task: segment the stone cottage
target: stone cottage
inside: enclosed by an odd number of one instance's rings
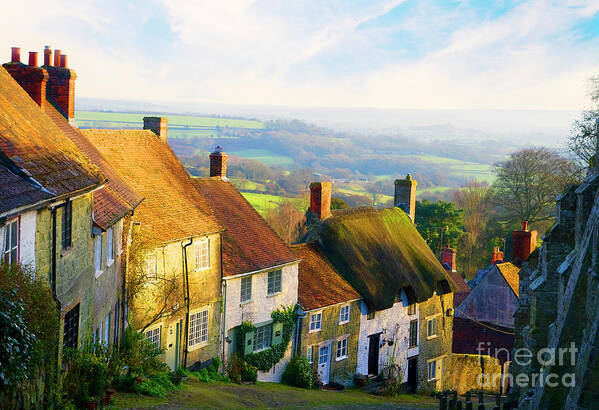
[[[315,370],[321,383],[325,385],[332,383],[352,385],[358,358],[358,342],[360,334],[361,304],[361,296],[334,268],[327,260],[317,242],[291,246],[293,251],[300,259],[298,295],[299,307],[296,333],[295,354],[306,357]]]
[[[363,298],[360,309],[360,330],[356,373],[365,375],[397,377],[413,390],[418,389],[425,391],[443,388],[446,374],[443,370],[443,362],[451,352],[452,324],[452,295],[455,285],[413,225],[416,183],[409,175],[405,180],[396,180],[395,207],[387,209],[362,208],[330,211],[331,184],[327,182],[312,183],[310,210],[315,219],[309,230],[309,237],[318,241],[324,254],[337,271]]]
[[[223,311],[221,329],[223,342],[222,351],[223,361],[229,361],[235,353],[249,355],[264,352],[282,343],[288,344],[281,360],[273,364],[270,369],[258,371],[258,380],[263,381],[280,381],[284,370],[291,357],[291,335],[283,335],[283,323],[273,320],[272,313],[283,308],[295,308],[298,295],[298,266],[299,260],[288,248],[267,223],[227,179],[226,174],[227,156],[219,146],[210,156],[210,178],[193,178],[193,184],[211,208],[222,227],[222,281]],[[242,323],[251,326],[252,330],[243,332],[241,328]]]

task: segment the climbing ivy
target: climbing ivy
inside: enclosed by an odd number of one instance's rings
[[[282,359],[289,345],[293,331],[295,322],[295,306],[291,305],[274,311],[270,314],[273,322],[283,323],[282,340],[280,344],[271,347],[265,350],[255,353],[244,354],[244,344],[245,336],[247,332],[257,329],[251,322],[243,322],[240,327],[240,331],[238,347],[238,351],[245,362],[255,367],[259,370],[265,372],[269,371],[272,367]]]

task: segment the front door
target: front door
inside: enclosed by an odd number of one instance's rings
[[[369,342],[368,365],[368,374],[374,376],[378,376],[379,372],[379,360],[380,338],[380,334],[377,334],[369,336]]]
[[[166,363],[172,371],[175,371],[179,364],[179,355],[180,347],[179,343],[181,330],[181,326],[180,322],[170,324],[168,327],[166,342]]]
[[[408,386],[410,390],[411,394],[416,392],[417,384],[417,357],[413,357],[409,359],[408,360]]]
[[[323,346],[320,346],[319,350],[318,365],[318,375],[319,379],[323,385],[329,384],[330,366],[330,350],[331,344]]]

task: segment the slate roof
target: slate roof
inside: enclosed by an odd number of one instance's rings
[[[33,204],[54,197],[42,189],[27,178],[16,174],[12,172],[7,168],[0,165],[0,213],[4,212],[27,205]]]
[[[93,188],[105,182],[106,178],[98,168],[83,154],[78,149],[50,119],[19,85],[4,68],[0,66],[0,151],[4,157],[3,165],[9,167],[5,161],[10,161],[10,165],[25,171],[24,177],[31,177],[53,196],[61,196]],[[0,201],[0,208],[9,209],[15,203],[14,198],[1,196]]]
[[[284,243],[252,206],[230,182],[224,181],[218,177],[212,178],[191,178],[198,191],[213,210],[219,222],[225,230],[221,233],[223,264],[222,270],[225,277],[262,270],[293,262],[298,260]]]
[[[109,130],[87,129],[81,131],[98,150],[107,162],[119,175],[126,184],[133,189],[136,194],[145,199],[135,210],[136,219],[142,223],[140,233],[149,241],[155,244],[164,243],[217,232],[221,229],[215,218],[214,213],[194,187],[188,175],[170,147],[150,130]]]
[[[518,298],[519,298],[519,274],[520,268],[510,262],[503,263],[499,263],[495,265],[501,274],[505,279]]]
[[[320,229],[319,240],[328,259],[341,275],[377,310],[387,309],[392,306],[403,288],[410,288],[417,302],[422,302],[430,298],[437,289],[439,283],[446,283],[454,292],[455,284],[418,232],[408,215],[402,210],[398,208],[377,209],[371,208],[358,208],[347,210],[336,210],[332,216],[324,220]]]
[[[303,309],[307,311],[362,298],[360,294],[340,275],[328,261],[317,243],[308,243],[306,244],[292,245],[291,248],[295,255],[301,259],[299,267],[298,300]]]
[[[132,190],[109,164],[98,150],[80,130],[71,126],[65,118],[54,106],[48,99],[48,104],[44,105],[43,109],[48,116],[78,148],[82,152],[96,164],[108,179],[108,181],[103,189],[94,192],[93,200],[94,222],[103,229],[107,229],[114,224],[137,206],[143,199],[140,195]]]

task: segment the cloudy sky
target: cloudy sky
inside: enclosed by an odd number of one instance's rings
[[[69,65],[78,72],[77,91],[79,96],[160,101],[184,101],[237,104],[435,109],[544,109],[577,110],[589,105],[585,79],[599,71],[599,0],[533,0],[529,1],[489,0],[313,0],[211,0],[89,1],[27,0],[3,7],[0,44],[7,62],[10,56],[10,46],[21,46],[24,61],[28,50],[42,51],[44,44],[68,53]]]

